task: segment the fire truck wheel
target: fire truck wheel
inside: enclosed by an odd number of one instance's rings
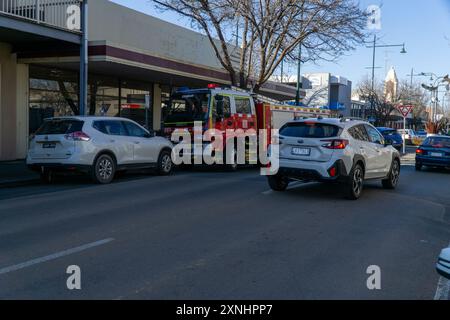
[[[273,176],[269,176],[268,178],[269,186],[270,186],[272,190],[276,191],[281,192],[286,190],[289,184],[288,178],[280,175],[275,175]]]

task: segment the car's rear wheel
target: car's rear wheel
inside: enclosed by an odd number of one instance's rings
[[[270,186],[272,190],[279,192],[282,192],[286,190],[289,184],[289,181],[287,177],[280,175],[275,175],[273,176],[269,176],[268,179],[269,186]]]
[[[174,165],[172,161],[171,154],[172,153],[168,150],[163,150],[160,155],[158,161],[158,165],[157,169],[159,175],[170,175],[172,172]]]
[[[111,156],[107,154],[103,154],[98,157],[95,162],[92,171],[91,175],[94,182],[100,184],[108,184],[112,182],[114,178],[116,170],[116,165],[114,160]]]
[[[350,200],[356,200],[360,198],[361,197],[364,185],[364,170],[362,166],[358,162],[354,167],[351,172],[349,181],[346,186],[346,198]]]
[[[393,161],[392,165],[391,170],[387,179],[383,180],[382,179],[382,184],[385,189],[394,189],[397,187],[400,176],[400,163],[397,159]]]
[[[423,165],[422,164],[416,163],[415,167],[416,171],[421,171],[423,167]]]

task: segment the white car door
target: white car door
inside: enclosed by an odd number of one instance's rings
[[[360,124],[353,127],[349,129],[349,132],[352,136],[357,142],[357,148],[356,152],[363,156],[365,163],[365,177],[370,179],[376,176],[376,168],[375,161],[377,155],[375,151],[371,145],[370,139],[364,126],[364,125]]]
[[[390,157],[390,153],[388,148],[384,144],[384,139],[382,135],[378,131],[376,128],[370,125],[366,124],[365,127],[369,136],[370,142],[370,147],[373,148],[375,154],[374,163],[376,176],[379,177],[385,176],[390,169],[390,166],[392,162],[392,158]]]
[[[134,147],[134,158],[133,163],[138,164],[152,164],[157,163],[161,147],[157,140],[147,130],[135,123],[130,121],[123,121],[128,133],[129,138],[132,143]]]
[[[125,165],[133,163],[134,154],[133,153],[133,145],[127,136],[126,130],[122,122],[118,120],[103,120],[99,121],[94,121],[93,127],[104,134],[102,139],[103,143],[102,147],[113,151],[117,159],[117,163],[120,165]]]

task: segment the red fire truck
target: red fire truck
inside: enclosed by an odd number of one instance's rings
[[[219,130],[224,133],[228,130],[236,130],[241,129],[245,131],[252,129],[257,132],[261,129],[267,129],[268,134],[266,145],[270,143],[270,135],[271,129],[280,129],[285,123],[301,118],[330,117],[330,112],[326,110],[293,106],[285,104],[260,96],[256,96],[241,89],[223,87],[211,84],[206,89],[181,89],[172,95],[168,108],[164,112],[164,133],[169,139],[175,130],[179,129],[188,131],[192,133],[195,122],[202,122],[203,133],[210,129]],[[224,136],[224,149],[228,138]]]

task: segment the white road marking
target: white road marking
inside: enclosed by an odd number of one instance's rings
[[[450,295],[450,280],[443,278],[445,277],[440,277],[437,287],[435,295],[434,300],[449,300],[450,298],[449,293]]]
[[[106,244],[115,240],[113,238],[110,238],[90,243],[63,251],[59,252],[46,256],[34,259],[18,264],[7,267],[0,269],[0,275],[20,270],[28,267],[60,258],[66,256],[73,254]]]

